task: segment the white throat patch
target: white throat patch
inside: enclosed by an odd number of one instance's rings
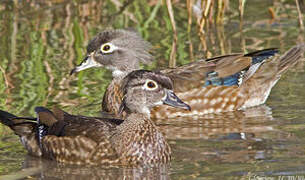
[[[150,110],[147,108],[149,107],[143,106],[141,110],[143,114],[145,114],[149,119],[150,117]]]
[[[114,78],[123,77],[127,74],[113,66],[109,66],[107,67],[106,68],[112,71],[112,75]]]

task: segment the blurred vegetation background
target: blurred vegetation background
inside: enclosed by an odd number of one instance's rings
[[[299,42],[304,42],[304,36],[299,19],[297,3],[304,12],[304,0],[278,0],[258,1],[234,0],[198,0],[176,1],[166,0],[153,0],[145,1],[133,0],[121,1],[117,0],[95,1],[76,0],[72,1],[64,0],[38,1],[16,1],[3,1],[0,5],[1,38],[0,85],[0,108],[7,110],[12,109],[14,113],[25,114],[32,113],[34,106],[39,105],[50,106],[54,104],[59,104],[75,111],[80,111],[69,107],[81,104],[92,104],[99,103],[105,88],[109,81],[109,75],[104,71],[91,70],[79,74],[77,78],[68,76],[68,72],[73,66],[81,61],[85,53],[87,42],[98,32],[107,28],[134,28],[140,32],[144,38],[153,44],[156,61],[151,67],[171,67],[199,59],[235,52],[247,52],[253,50],[271,47],[279,47],[282,51]],[[289,24],[281,23],[283,21],[289,21]]]
[[[236,52],[247,52],[264,48],[277,47],[283,52],[295,44],[304,42],[304,13],[305,9],[304,0],[186,0],[150,0],[146,1],[138,0],[51,0],[47,1],[41,0],[3,0],[0,4],[0,109],[26,116],[34,115],[34,107],[40,105],[49,107],[56,105],[72,113],[91,115],[96,115],[101,105],[102,98],[105,88],[111,79],[110,73],[105,70],[88,70],[80,73],[76,76],[69,77],[69,71],[82,60],[86,52],[86,46],[89,40],[97,33],[107,28],[135,28],[148,41],[152,43],[154,56],[156,60],[148,69],[177,66],[199,59]],[[0,161],[8,163],[12,159],[12,166],[0,167],[0,174],[4,174],[19,166],[13,159],[23,159],[19,151],[23,151],[15,136],[8,136],[16,140],[16,144],[11,144],[8,149],[7,139],[0,144],[0,148],[7,147],[0,153],[1,157],[15,148],[16,155]],[[0,125],[0,137],[7,137],[8,129]],[[301,64],[298,69],[304,69]]]

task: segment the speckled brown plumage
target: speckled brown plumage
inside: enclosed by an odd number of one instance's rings
[[[212,62],[206,62],[203,67],[198,66],[197,62],[173,69],[166,69],[162,71],[168,75],[173,80],[175,90],[180,98],[192,107],[192,111],[180,110],[165,106],[154,108],[151,113],[153,118],[172,118],[181,116],[198,115],[231,111],[256,106],[264,103],[269,95],[271,89],[279,79],[282,73],[299,60],[304,52],[304,46],[296,46],[283,55],[282,56],[276,55],[269,59],[256,72],[246,79],[239,85],[226,86],[222,85],[213,85],[203,86],[204,82],[204,77],[198,72],[208,72],[219,68],[216,64],[223,61],[227,63],[230,62],[234,65],[235,61],[248,61],[249,57],[244,57],[244,55],[234,55],[216,58]],[[121,93],[106,90],[105,96],[109,98],[103,100],[103,110],[109,112],[116,112],[115,107],[117,107],[116,103],[120,103],[116,97],[116,95]],[[219,70],[219,76],[229,76],[225,73],[227,68],[232,70],[232,67],[225,64]],[[120,88],[114,88],[111,86],[119,86],[119,81],[116,77],[109,86],[111,90]],[[251,65],[247,64],[241,66],[232,73],[233,74],[237,71]],[[186,73],[187,69],[189,68],[190,73]],[[196,79],[203,79],[202,81],[196,80]]]
[[[116,119],[96,117],[75,116],[56,108],[52,111],[42,107],[35,107],[37,118],[20,118],[8,113],[4,111],[0,111],[0,121],[11,128],[21,139],[26,148],[31,155],[40,156],[60,162],[71,164],[86,164],[125,165],[132,166],[142,164],[153,164],[168,163],[171,158],[171,151],[170,147],[156,125],[150,119],[150,114],[149,110],[156,105],[165,104],[182,108],[189,109],[189,106],[181,101],[172,91],[173,86],[171,80],[167,77],[160,73],[138,70],[131,73],[122,79],[121,90],[123,99],[118,112],[125,114],[124,119]],[[33,152],[35,148],[37,152]]]
[[[192,107],[192,111],[186,111],[169,107],[157,107],[151,111],[152,117],[161,118],[165,118],[181,116],[198,115],[230,111],[256,106],[264,103],[268,97],[272,88],[276,83],[284,72],[300,60],[303,56],[305,49],[305,45],[301,44],[293,47],[284,54],[280,56],[277,49],[267,49],[254,52],[247,54],[234,54],[216,57],[209,59],[199,60],[179,67],[160,70],[172,79],[175,91],[183,101],[187,102]],[[86,61],[96,62],[91,66],[86,66],[83,63],[76,67],[73,72],[77,72],[95,66],[104,67],[111,70],[114,78],[108,87],[103,99],[103,104],[102,109],[107,112],[117,114],[120,102],[121,92],[116,90],[120,90],[121,79],[129,72],[138,68],[138,62],[149,62],[151,56],[146,61],[142,59],[128,58],[132,56],[135,57],[148,52],[148,46],[143,46],[143,48],[135,47],[139,51],[134,51],[133,48],[125,48],[125,44],[120,44],[121,37],[107,37],[105,42],[115,47],[113,51],[105,53],[99,48],[104,46],[98,43],[94,40],[89,44],[90,48]],[[134,41],[138,44],[146,42],[138,37]],[[129,31],[120,30],[124,37],[128,37]],[[98,34],[94,39],[101,38],[102,34]],[[131,40],[129,46],[133,44]],[[110,57],[113,61],[109,62]]]
[[[125,122],[119,125],[101,118],[94,118],[74,116],[66,114],[65,120],[64,121],[68,123],[64,131],[65,135],[61,137],[50,135],[45,136],[42,141],[42,147],[43,155],[48,158],[54,159],[59,162],[74,164],[110,164],[135,165],[144,163],[147,164],[166,163],[170,161],[170,157],[171,151],[162,134],[150,119],[145,116],[137,114],[130,114],[125,120]]]
[[[121,85],[120,84],[122,80],[123,79],[114,79],[108,86],[106,90],[106,93],[104,94],[102,103],[103,111],[106,112],[115,114],[119,114],[119,110],[121,103],[116,103],[121,101],[123,98],[123,92],[119,89]]]

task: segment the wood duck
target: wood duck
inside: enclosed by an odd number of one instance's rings
[[[299,61],[303,55],[305,50],[305,45],[301,44],[293,47],[284,54],[280,56],[277,49],[265,49],[246,54],[233,54],[216,57],[208,59],[199,60],[179,67],[160,70],[165,74],[171,78],[174,84],[174,90],[181,99],[192,107],[192,111],[179,110],[169,107],[157,107],[153,109],[151,113],[153,118],[173,118],[178,116],[199,115],[210,113],[216,113],[228,111],[232,111],[255,106],[265,103],[272,88],[280,78],[282,74]],[[103,98],[102,109],[107,112],[118,114],[121,102],[122,92],[120,92],[120,87],[122,79],[130,72],[139,68],[139,62],[146,63],[153,61],[149,53],[150,45],[135,32],[126,30],[107,30],[96,35],[89,43],[87,49],[87,55],[80,65],[76,66],[71,72],[71,74],[93,67],[104,67],[112,71],[113,79],[107,89]]]
[[[169,163],[172,150],[161,133],[156,126],[150,119],[150,109],[155,106],[165,104],[175,107],[191,110],[189,106],[183,102],[174,94],[172,81],[166,76],[160,73],[143,70],[138,70],[132,72],[123,78],[121,86],[123,94],[122,103],[120,107],[120,113],[126,113],[125,119],[113,119],[97,117],[75,116],[56,108],[52,111],[42,107],[35,107],[37,118],[30,118],[18,117],[4,111],[0,111],[0,122],[10,127],[20,138],[23,145],[31,155],[48,158],[59,162],[73,164],[107,164],[111,165],[116,164],[129,165]]]

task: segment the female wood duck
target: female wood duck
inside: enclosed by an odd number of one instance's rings
[[[256,106],[264,103],[268,97],[272,88],[280,78],[282,74],[288,70],[293,65],[303,56],[305,49],[304,44],[293,47],[284,54],[280,56],[277,49],[267,49],[254,52],[247,54],[234,54],[216,57],[197,61],[175,68],[160,70],[174,81],[174,89],[178,96],[192,107],[192,111],[179,110],[169,107],[158,107],[152,110],[152,117],[156,118],[160,118],[164,117],[171,118],[179,116],[196,115],[201,115],[209,113],[215,113],[236,110]],[[71,70],[71,74],[93,67],[104,67],[111,70],[114,79],[108,87],[103,99],[103,110],[107,112],[118,114],[121,102],[122,92],[120,92],[120,87],[122,79],[130,72],[139,68],[139,62],[147,63],[152,61],[152,56],[149,55],[150,44],[144,40],[135,32],[126,30],[107,30],[96,35],[89,43],[87,50],[87,55],[80,65]]]
[[[114,164],[131,165],[165,163],[170,162],[171,149],[163,136],[156,126],[150,119],[150,109],[155,106],[163,104],[190,110],[190,107],[179,99],[172,91],[173,87],[172,81],[166,76],[160,73],[142,70],[138,70],[130,73],[123,79],[121,85],[123,96],[120,112],[126,114],[125,119],[111,119],[107,118],[79,116],[71,115],[59,109],[51,111],[42,107],[36,107],[37,118],[27,118],[17,117],[4,111],[0,111],[0,121],[11,128],[20,138],[23,145],[31,155],[52,159],[62,163],[77,164]]]

